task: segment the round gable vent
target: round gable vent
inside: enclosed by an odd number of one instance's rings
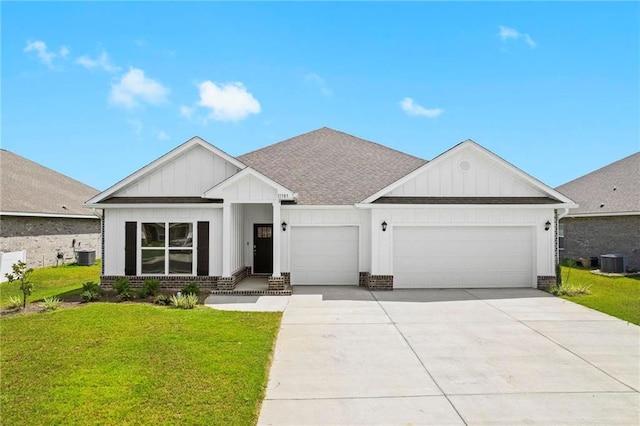
[[[470,170],[471,166],[471,164],[469,160],[463,159],[458,164],[458,168],[462,171],[464,172]]]

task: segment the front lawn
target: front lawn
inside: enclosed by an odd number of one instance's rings
[[[100,276],[100,262],[92,266],[78,266],[75,264],[68,264],[55,267],[48,267],[34,270],[30,277],[33,284],[33,293],[27,299],[28,302],[40,300],[52,296],[58,296],[62,298],[66,295],[75,293],[79,294],[83,283],[88,281],[99,282]],[[13,296],[22,298],[22,293],[18,282],[9,283],[5,282],[0,284],[0,307],[6,307],[9,303],[9,298]]]
[[[281,317],[280,313],[256,313],[224,312],[202,307],[191,310],[181,310],[144,304],[122,303],[97,303],[86,306],[47,313],[16,316],[0,320],[0,372],[0,398],[2,410],[2,423],[15,425],[86,424],[256,424],[266,385],[270,358]]]
[[[590,295],[570,296],[562,296],[566,299],[635,324],[640,325],[640,276],[624,277],[610,277],[593,274],[588,270],[582,268],[562,266],[563,285],[567,285],[566,278],[569,272],[568,285],[585,285],[589,286]]]

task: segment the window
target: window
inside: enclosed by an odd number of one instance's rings
[[[559,250],[564,250],[565,246],[565,240],[564,242],[565,236],[565,228],[563,223],[559,223],[558,226],[558,246]]]
[[[155,223],[142,223],[140,248],[141,252],[141,274],[193,274],[193,223],[175,223],[157,222]]]

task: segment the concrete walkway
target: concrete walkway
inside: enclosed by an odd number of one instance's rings
[[[260,425],[431,424],[608,424],[637,425],[640,421],[640,327],[535,290],[398,290],[372,293],[360,288],[296,287],[285,308],[266,393],[259,420]]]

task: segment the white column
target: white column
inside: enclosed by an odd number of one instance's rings
[[[222,276],[227,277],[231,276],[231,204],[227,202],[223,203],[222,232]]]
[[[280,202],[274,202],[273,205],[273,250],[273,270],[272,277],[281,277],[281,267],[280,263],[281,249],[281,232],[283,232],[281,226],[281,219]]]

